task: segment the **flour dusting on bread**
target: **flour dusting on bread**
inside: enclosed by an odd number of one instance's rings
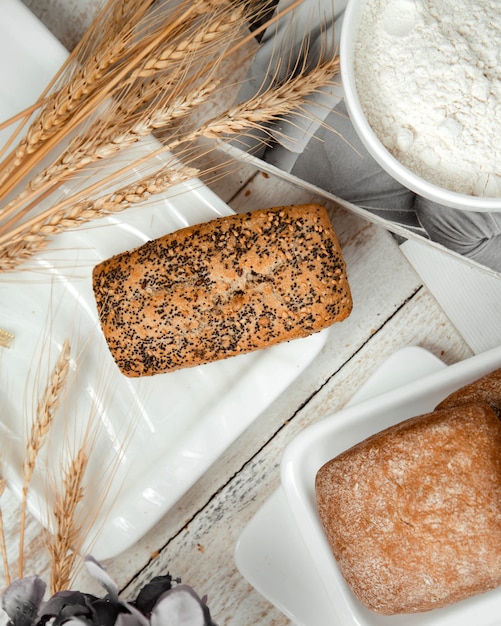
[[[357,598],[372,611],[387,615],[413,613],[433,610],[501,586],[501,420],[486,402],[486,380],[482,379],[450,397],[432,412],[408,419],[377,433],[328,461],[317,473],[315,484],[318,510],[329,544],[341,572]],[[491,385],[488,399],[496,405]],[[494,376],[487,376],[487,381],[499,380],[499,372]],[[462,403],[466,395],[470,402]]]

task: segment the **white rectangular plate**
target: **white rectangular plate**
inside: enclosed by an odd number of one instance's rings
[[[87,492],[98,499],[112,473],[114,482],[93,525],[92,552],[97,559],[107,559],[127,549],[149,530],[247,427],[305,369],[326,342],[326,332],[239,357],[145,379],[128,379],[120,374],[107,349],[99,327],[91,285],[91,270],[100,260],[181,227],[230,214],[230,208],[198,180],[191,181],[143,207],[129,210],[60,236],[36,260],[35,270],[0,275],[0,327],[16,336],[11,349],[0,349],[1,382],[0,389],[2,451],[0,456],[12,491],[21,494],[21,468],[28,421],[41,389],[65,339],[69,339],[72,347],[72,380],[62,408],[64,423],[53,429],[32,484],[30,510],[45,524],[52,491],[47,479],[50,468],[58,474],[60,457],[68,458],[67,441],[83,432],[91,411],[96,414],[101,427],[93,445]],[[3,119],[33,101],[64,59],[60,45],[18,0],[4,0],[0,25],[0,42],[9,41],[9,51],[0,46],[0,83],[9,84],[11,74],[18,78],[18,92],[0,92],[0,110]],[[151,148],[151,140],[137,149]]]
[[[434,409],[437,404],[452,391],[501,366],[501,347],[476,356],[388,392],[345,409],[303,431],[288,446],[283,456],[281,469],[282,485],[288,505],[317,571],[332,608],[328,623],[338,626],[469,626],[493,626],[498,623],[501,612],[501,588],[437,610],[413,615],[381,616],[363,607],[354,596],[341,575],[326,539],[316,508],[314,485],[316,473],[324,463],[368,436],[409,417],[422,414]]]

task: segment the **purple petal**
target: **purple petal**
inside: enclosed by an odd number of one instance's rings
[[[2,595],[2,607],[9,617],[14,626],[30,626],[34,623],[46,589],[46,584],[37,576],[32,576],[16,580],[6,589]]]
[[[151,615],[150,626],[207,626],[206,617],[204,607],[198,595],[188,585],[178,585],[161,596],[154,608]]]
[[[88,571],[113,598],[118,598],[118,589],[114,581],[107,573],[103,566],[91,556],[86,556],[84,561]]]
[[[120,613],[117,617],[117,619],[114,626],[150,626],[150,623],[146,617],[131,605],[127,604],[126,603],[126,607],[131,613]]]
[[[117,618],[117,621],[115,622],[115,626],[149,626],[149,622],[144,615],[135,613],[120,613]]]

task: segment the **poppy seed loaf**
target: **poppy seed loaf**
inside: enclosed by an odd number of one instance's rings
[[[110,350],[120,370],[129,377],[147,376],[193,366],[257,350],[285,341],[309,335],[345,318],[351,313],[352,301],[344,261],[337,238],[324,207],[317,205],[302,205],[261,210],[219,218],[205,223],[187,227],[148,242],[137,249],[119,254],[99,264],[93,270],[93,286],[100,322]]]

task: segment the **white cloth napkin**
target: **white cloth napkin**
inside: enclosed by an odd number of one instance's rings
[[[474,353],[478,354],[501,345],[501,279],[458,258],[428,245],[412,240],[408,240],[400,246],[402,251]]]

